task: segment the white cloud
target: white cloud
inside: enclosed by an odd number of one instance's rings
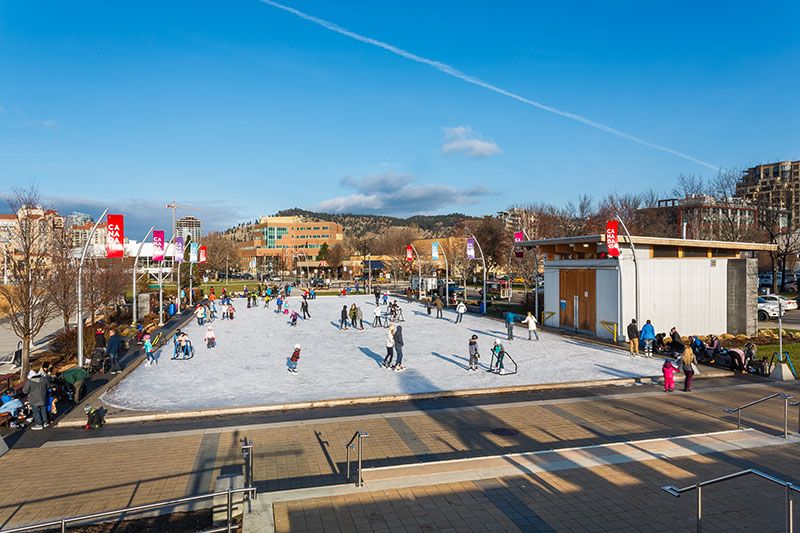
[[[476,133],[468,126],[443,127],[444,140],[442,151],[446,154],[462,152],[473,158],[483,158],[493,156],[502,153],[502,149],[492,140],[483,137]]]
[[[491,193],[485,188],[460,189],[447,185],[438,184],[420,185],[414,184],[415,178],[409,174],[384,173],[359,179],[351,177],[342,178],[342,185],[353,190],[353,194],[335,197],[321,202],[312,209],[325,212],[344,213],[409,214],[430,213],[455,205],[471,205],[477,203],[481,197]]]

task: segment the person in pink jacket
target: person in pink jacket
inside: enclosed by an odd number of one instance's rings
[[[674,373],[677,369],[673,362],[667,358],[662,367],[662,371],[664,378],[664,386],[665,392],[674,392]]]

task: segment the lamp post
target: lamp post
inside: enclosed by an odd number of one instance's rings
[[[163,260],[159,266],[159,327],[164,326],[163,315]],[[164,246],[164,252],[165,260],[167,256],[166,253],[169,245],[173,243],[173,238]],[[173,264],[174,262],[174,250],[173,252]]]
[[[486,268],[486,264],[485,257],[479,242],[474,235],[470,235],[473,240],[478,247],[481,254],[483,269],[483,290],[482,294],[483,310],[483,314],[487,313],[486,312],[486,274],[487,276]]]
[[[420,301],[422,298],[422,279],[421,272],[422,274],[421,265],[421,259],[412,242],[410,245],[413,251],[417,258],[418,262],[418,297]]]
[[[83,333],[84,325],[82,308],[83,304],[82,277],[83,265],[88,248],[91,243],[98,226],[102,220],[108,213],[108,209],[105,209],[93,226],[88,236],[83,248],[78,266],[77,281],[77,324],[78,328],[77,343],[78,343],[77,350],[78,367],[84,367]]]
[[[144,244],[154,229],[152,225],[139,245],[133,264],[133,274],[132,285],[133,295],[132,326],[136,325],[138,321],[138,312],[137,289],[137,265]]]
[[[617,218],[626,234],[627,239],[632,251],[635,275],[635,316],[637,325],[641,324],[640,319],[639,281],[638,261],[637,261],[635,247],[630,234],[624,222],[621,217],[617,215]]]

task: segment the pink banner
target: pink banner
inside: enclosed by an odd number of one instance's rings
[[[184,256],[184,237],[180,236],[175,238],[175,261],[179,263],[183,262]]]
[[[124,216],[120,214],[107,214],[106,252],[107,258],[120,258],[124,257]]]
[[[524,232],[520,231],[514,233],[514,242],[516,243],[521,242],[525,240],[524,236]],[[524,250],[520,247],[514,247],[515,257],[520,258],[524,257]]]
[[[153,247],[152,260],[155,261],[160,262],[164,260],[164,230],[154,230],[153,233]]]

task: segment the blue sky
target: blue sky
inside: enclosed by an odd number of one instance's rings
[[[543,201],[563,203],[584,192],[596,195],[652,188],[668,192],[678,173],[714,174],[707,166],[638,144],[525,104],[329,30],[259,1],[24,2],[5,0],[0,5],[0,189],[35,181],[56,207],[97,213],[107,206],[131,216],[129,226],[140,229],[169,219],[163,204],[173,199],[202,209],[194,213],[214,227],[224,227],[290,206],[405,215],[421,212],[491,213],[516,202]],[[800,14],[798,2],[476,2],[398,2],[285,0],[286,5],[427,58],[440,61],[505,90],[580,115],[720,167],[741,167],[760,162],[800,158],[800,34],[790,25]]]

